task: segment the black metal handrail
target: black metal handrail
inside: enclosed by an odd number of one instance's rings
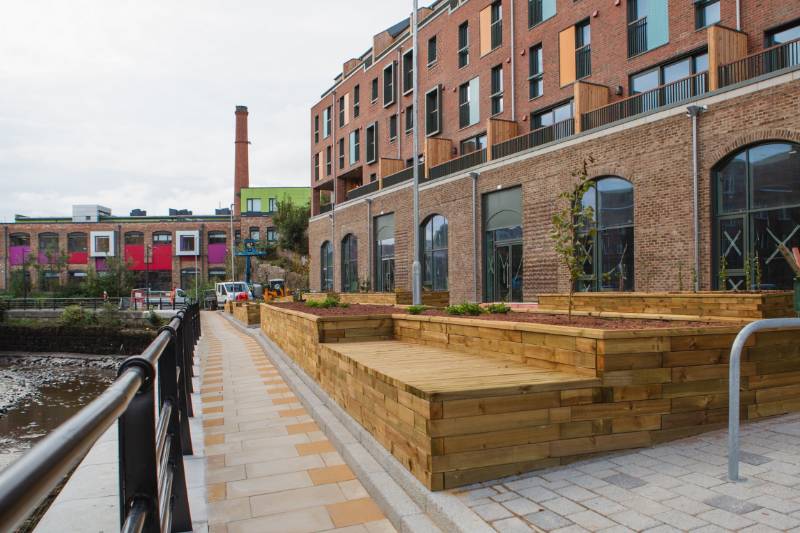
[[[492,148],[492,160],[497,159],[535,147],[568,137],[574,134],[574,119],[570,118],[552,125],[536,129],[528,133],[494,145]]]
[[[428,181],[437,179],[454,173],[459,172],[486,162],[487,160],[487,149],[484,148],[467,154],[430,168],[429,172]]]
[[[576,62],[576,78],[579,79],[584,78],[591,75],[591,45],[586,45],[576,50],[575,54]]]
[[[333,203],[329,203],[327,204],[321,204],[319,208],[319,213],[321,214],[326,213],[331,211],[333,207]]]
[[[787,68],[800,66],[800,39],[784,43],[725,65],[719,66],[719,88],[724,87]]]
[[[409,166],[399,172],[387,176],[382,179],[382,185],[384,188],[398,184],[413,179],[413,166]],[[425,174],[424,165],[421,164],[418,166],[419,170],[420,181],[425,178]]]
[[[128,358],[121,365],[117,379],[98,397],[47,436],[24,455],[0,473],[0,531],[12,531],[33,512],[58,484],[85,456],[99,437],[118,421],[119,445],[120,524],[122,531],[156,533],[164,531],[190,531],[192,527],[182,456],[193,454],[188,419],[192,414],[190,395],[192,391],[191,376],[194,347],[201,334],[199,305],[191,304],[178,313],[141,355]]]
[[[376,191],[379,189],[379,181],[374,181],[367,184],[353,189],[347,192],[346,196],[347,200],[350,200],[361,197]]]
[[[643,92],[583,114],[581,120],[582,132],[628,118],[672,104],[685,101],[708,92],[708,72],[703,72],[698,74]]]
[[[627,36],[628,52],[628,58],[633,57],[647,51],[647,18],[641,18],[628,24]]]

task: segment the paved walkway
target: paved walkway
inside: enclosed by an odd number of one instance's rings
[[[206,487],[209,502],[208,517],[210,533],[345,531],[351,533],[379,533],[395,531],[378,506],[316,425],[278,373],[255,340],[237,330],[218,314],[202,313],[204,337],[199,346],[202,365],[202,381],[201,396],[207,460]]]
[[[731,484],[727,480],[727,431],[719,431],[651,448],[598,458],[564,467],[477,485],[453,493],[499,532],[555,531],[562,532],[603,531],[607,532],[648,531],[656,533],[676,531],[716,532],[723,531],[769,532],[774,531],[800,531],[800,414],[794,414],[744,426],[742,432],[742,457],[741,474],[747,481]]]

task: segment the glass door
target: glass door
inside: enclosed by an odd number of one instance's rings
[[[497,301],[512,302],[522,302],[523,263],[522,258],[522,243],[499,243],[495,245],[493,260],[493,270],[491,274],[493,278],[493,299]]]

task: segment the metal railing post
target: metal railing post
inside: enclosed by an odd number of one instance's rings
[[[779,318],[759,320],[746,325],[737,335],[731,348],[729,363],[729,418],[728,441],[728,476],[730,481],[739,481],[739,467],[740,449],[739,445],[740,409],[741,356],[747,341],[755,333],[767,330],[783,330],[800,329],[800,318]]]
[[[155,394],[153,387],[156,371],[152,364],[142,357],[132,357],[125,361],[120,368],[119,375],[132,367],[143,369],[146,377],[145,381],[118,422],[119,444],[120,521],[123,529],[129,516],[136,507],[144,507],[146,511],[142,533],[160,533],[162,529],[159,517],[159,497],[156,447]]]
[[[160,331],[168,331],[172,338],[158,362],[159,406],[162,416],[169,416],[166,426],[167,437],[159,436],[156,442],[160,443],[165,438],[165,443],[159,451],[163,454],[166,449],[169,455],[168,464],[172,471],[173,477],[171,501],[164,504],[171,506],[172,524],[161,524],[175,531],[192,531],[192,524],[185,478],[183,455],[192,453],[188,418],[185,408],[183,392],[179,386],[180,375],[183,371],[177,358],[176,341],[176,332],[171,326],[166,326]],[[159,456],[159,461],[164,465],[163,461]],[[161,471],[161,476],[167,474]]]

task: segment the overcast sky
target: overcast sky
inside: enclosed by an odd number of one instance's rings
[[[404,18],[411,10],[411,0],[313,0],[286,2],[267,0],[5,0],[0,2],[0,221],[12,221],[14,214],[70,216],[72,203],[97,203],[110,207],[115,214],[126,215],[133,208],[147,209],[149,215],[166,214],[168,207],[192,209],[195,214],[205,214],[232,201],[235,105],[250,107],[250,173],[252,186],[305,186],[309,184],[309,108],[332,83],[344,60],[362,54],[371,44],[373,34]]]

